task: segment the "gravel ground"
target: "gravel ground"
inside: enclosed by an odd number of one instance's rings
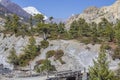
[[[40,76],[36,77],[32,77],[24,78],[2,78],[4,77],[0,78],[0,80],[46,80],[47,77],[45,76],[42,77]]]

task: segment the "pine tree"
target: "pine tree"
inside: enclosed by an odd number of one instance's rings
[[[51,16],[50,18],[49,16],[49,20],[52,24],[52,20],[55,19]]]
[[[43,23],[44,23],[44,16],[41,14],[36,14],[34,17],[34,21],[35,19],[36,23],[40,23],[38,22]]]
[[[25,54],[21,54],[19,57],[19,66],[25,67],[24,66],[28,65],[31,60],[36,59],[34,58],[40,54],[40,47],[36,45],[36,42],[34,37],[30,37],[29,42],[29,44],[23,49],[24,53]]]
[[[91,28],[91,35],[90,33],[93,43],[97,42],[98,38],[97,40],[98,35],[97,26],[98,25],[94,22],[93,22],[90,24]]]
[[[36,65],[35,70],[38,72],[44,72],[42,71],[47,72],[47,75],[49,71],[56,71],[56,69],[54,65],[52,65],[50,60],[46,59],[42,61],[41,64]]]
[[[102,21],[98,24],[99,36],[101,37],[105,37],[106,36],[105,32],[106,28],[109,24],[108,20],[106,18],[102,18]]]
[[[58,24],[58,30],[57,30],[59,34],[61,34],[65,32],[64,27],[65,29],[65,24],[61,22]]]
[[[30,16],[29,21],[30,28],[31,30],[31,34],[33,34],[33,18],[34,17]]]
[[[83,37],[84,36],[88,37],[91,31],[90,32],[90,27],[86,21],[85,20],[85,19],[80,18],[78,21],[79,28],[78,29],[78,35],[81,35],[81,33]]]
[[[78,22],[77,21],[73,21],[72,24],[70,25],[70,29],[69,31],[72,37],[72,38],[75,38],[78,37],[78,33],[81,33],[80,29],[78,29],[79,28]],[[79,30],[79,31],[78,31]],[[79,34],[80,35],[80,34]]]
[[[20,23],[19,22],[20,18],[15,14],[13,16],[12,22],[12,26],[11,26],[13,31],[15,32],[13,33],[17,33],[18,31],[19,26],[20,28]]]
[[[7,31],[8,30],[9,30],[11,26],[11,20],[9,16],[6,17],[5,25],[4,25]]]
[[[29,44],[27,46],[24,50],[25,54],[27,54],[29,57],[29,59],[34,59],[35,57],[39,55],[39,50],[37,45],[36,44],[35,38],[33,37],[32,36],[29,40]]]
[[[47,40],[47,35],[50,29],[49,28],[49,24],[42,23],[38,23],[37,28],[38,33],[43,33],[43,39],[46,40]]]
[[[8,57],[9,62],[8,60],[9,63],[14,65],[14,67],[17,67],[19,64],[19,59],[17,55],[16,56],[16,52],[14,48],[13,47],[11,51],[10,50],[10,55]]]
[[[119,46],[120,46],[120,21],[118,21],[117,25],[115,27],[115,38]]]
[[[109,69],[109,65],[108,67],[109,62],[107,61],[107,57],[105,53],[103,52],[101,53],[100,53],[98,58],[97,61],[93,60],[94,64],[94,66],[89,68],[90,80],[116,80],[116,79],[113,72],[110,70]]]

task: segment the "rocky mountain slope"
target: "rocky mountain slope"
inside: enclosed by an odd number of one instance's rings
[[[26,18],[30,17],[30,14],[25,11],[18,5],[14,3],[9,0],[0,0],[0,3],[11,12],[23,17],[27,17]]]
[[[1,4],[0,5],[0,15],[4,15],[6,13],[10,13],[10,11]]]
[[[113,4],[109,6],[107,6],[100,8],[94,7],[90,7],[83,11],[83,13],[76,15],[74,15],[67,20],[66,28],[69,29],[70,25],[74,20],[78,20],[79,18],[83,18],[89,23],[94,22],[99,23],[101,20],[101,18],[105,18],[109,21],[115,23],[116,21],[116,19],[120,19],[120,0],[115,0],[117,1]]]

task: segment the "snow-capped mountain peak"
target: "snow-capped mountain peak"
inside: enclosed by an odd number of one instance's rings
[[[30,6],[28,7],[23,8],[25,11],[33,16],[36,14],[42,14],[42,13],[38,11],[35,7]],[[48,19],[46,18],[48,17],[43,14],[45,18],[43,19]]]
[[[27,7],[23,8],[25,11],[32,15],[39,14],[41,14],[41,12],[39,12],[35,7],[29,6],[31,7]]]

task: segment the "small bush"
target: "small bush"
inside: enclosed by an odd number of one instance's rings
[[[112,55],[113,59],[117,59],[116,58],[120,59],[120,47],[118,47],[114,50],[114,54]]]
[[[86,45],[92,42],[91,41],[89,38],[83,38],[81,41],[81,43],[85,43]]]
[[[41,48],[45,48],[44,49],[48,47],[49,46],[49,42],[45,40],[44,40],[40,42],[41,44]]]
[[[111,48],[109,45],[104,43],[104,44],[101,45],[100,49],[101,51],[110,50]]]
[[[58,36],[56,32],[51,32],[53,33],[50,33],[49,39],[53,40],[57,39],[57,35]]]
[[[56,71],[56,69],[54,65],[51,65],[51,61],[50,61],[46,59],[45,61],[44,59],[40,65],[36,65],[35,68],[36,72],[41,73],[39,72],[48,71]]]
[[[56,60],[60,59],[64,54],[65,53],[61,50],[57,50],[55,55],[54,56]]]
[[[19,61],[19,65],[17,66],[23,67],[27,66],[29,64],[30,60],[29,58],[25,58],[28,56],[23,54],[21,56],[20,54]]]
[[[16,52],[14,48],[12,48],[11,52],[10,50],[10,55],[8,57],[9,62],[8,60],[9,63],[14,65],[14,67],[19,65],[19,59],[17,55],[16,56]]]
[[[49,58],[55,55],[56,52],[53,50],[49,51],[46,53],[46,58]]]

